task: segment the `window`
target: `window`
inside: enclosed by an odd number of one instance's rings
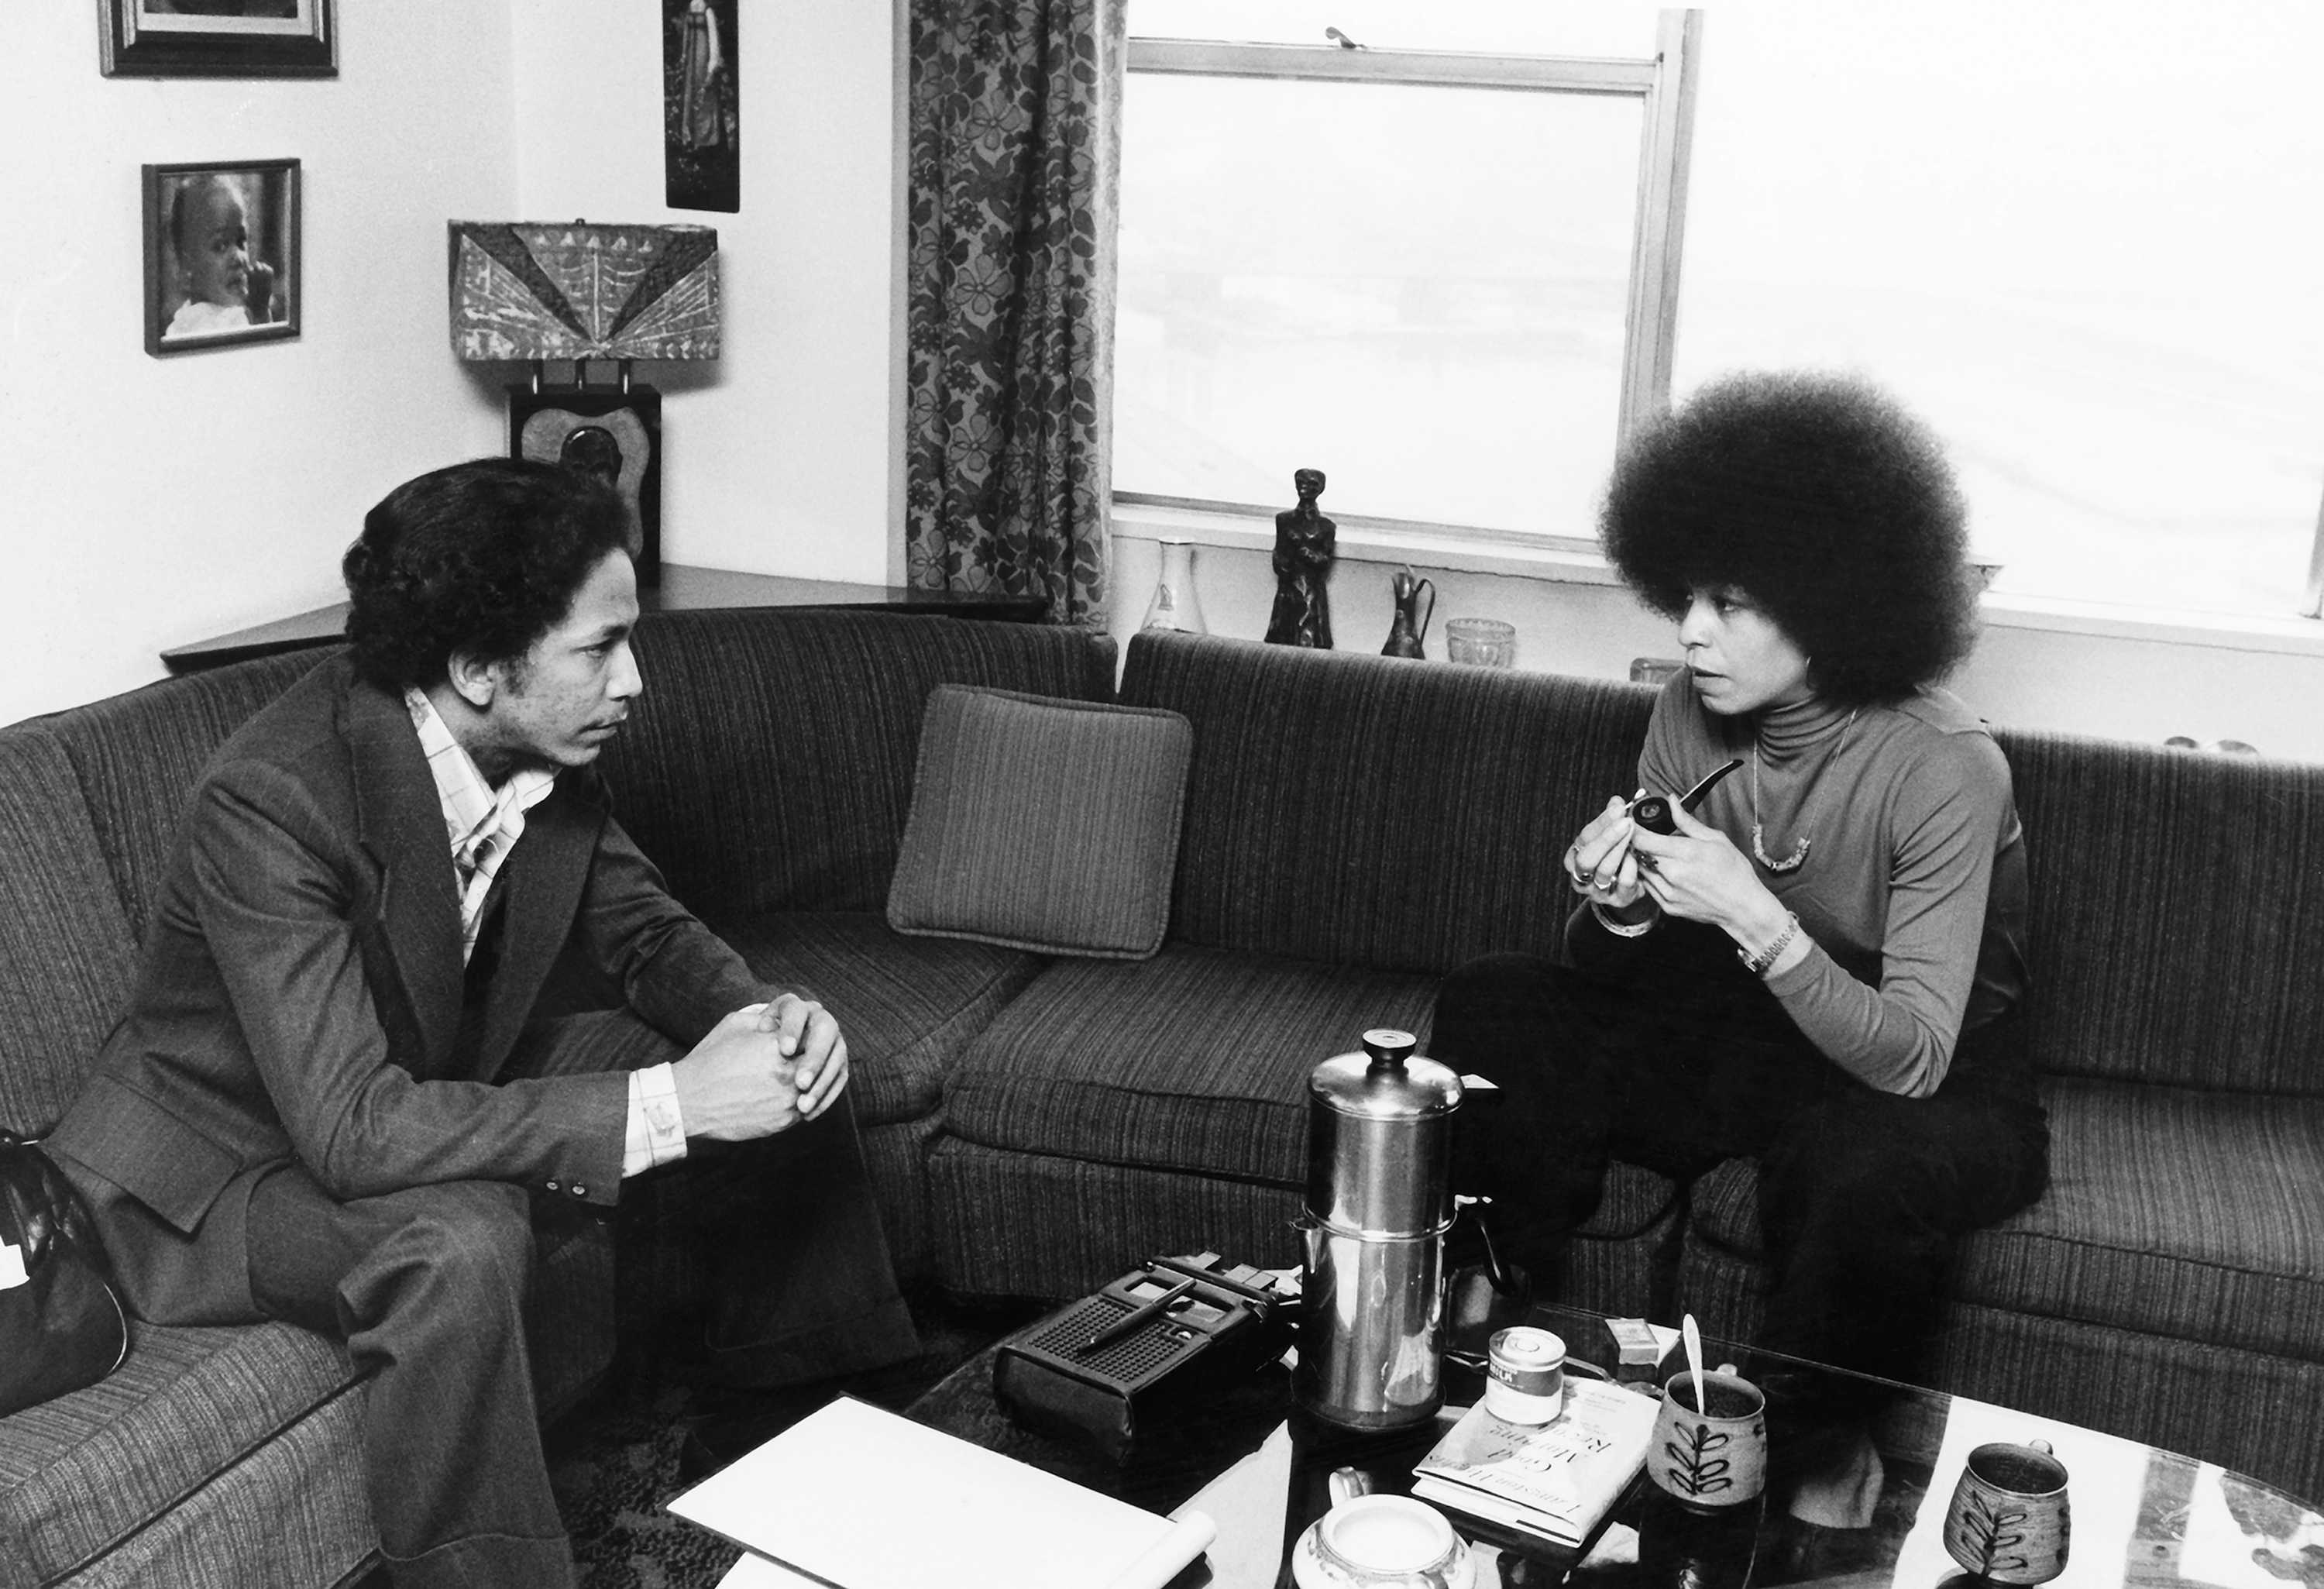
[[[1117,355],[1115,484],[1120,494],[1286,506],[1293,467],[1323,467],[1333,514],[1471,526],[1477,540],[1587,538],[1620,429],[1727,369],[1816,366],[1864,372],[1934,424],[1961,472],[1978,555],[1997,564],[1999,594],[2284,618],[2324,602],[2324,128],[2308,80],[2324,49],[2324,8],[2247,0],[2193,7],[2104,0],[1964,0],[1939,10],[1826,0],[1717,10],[1706,39],[1630,5],[1268,0],[1131,0]],[[1538,74],[1517,91],[1455,81],[1455,68]]]
[[[1120,205],[1120,282],[1116,331],[1113,483],[1125,500],[1176,499],[1274,511],[1291,503],[1294,468],[1323,468],[1334,517],[1444,523],[1512,538],[1585,537],[1622,427],[1666,401],[1684,166],[1687,14],[1626,11],[1614,22],[1625,46],[1608,57],[1554,56],[1536,0],[1422,8],[1402,4],[1298,5],[1133,0]],[[1552,27],[1570,51],[1584,35],[1562,17]]]
[[[2324,488],[2324,295],[2316,289],[2324,225],[2324,122],[2314,104],[2313,64],[2324,51],[2324,9],[2249,0],[2205,6],[1964,0],[1941,8],[1825,4],[1718,10],[1702,84],[1675,376],[1677,395],[1725,368],[1809,364],[1859,369],[1886,383],[1941,433],[1961,475],[1979,555],[1998,562],[1997,592],[2290,617],[2299,607]]]

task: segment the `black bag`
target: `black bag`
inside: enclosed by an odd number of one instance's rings
[[[35,1144],[0,1128],[0,1243],[10,1251],[0,1251],[0,1418],[96,1382],[116,1368],[128,1349],[126,1323],[90,1213],[73,1187]]]

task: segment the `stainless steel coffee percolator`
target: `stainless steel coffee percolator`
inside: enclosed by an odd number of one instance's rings
[[[1324,1421],[1358,1429],[1389,1429],[1428,1420],[1442,1402],[1445,1235],[1452,1222],[1451,1120],[1462,1099],[1462,1081],[1449,1067],[1416,1054],[1412,1033],[1378,1028],[1362,1034],[1362,1050],[1326,1059],[1310,1076],[1304,1274],[1296,1392],[1302,1406]]]

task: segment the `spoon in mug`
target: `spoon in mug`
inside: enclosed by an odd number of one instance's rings
[[[1692,1377],[1696,1413],[1700,1416],[1708,1416],[1705,1395],[1701,1340],[1695,1318],[1691,1312],[1683,1316],[1682,1339]]]

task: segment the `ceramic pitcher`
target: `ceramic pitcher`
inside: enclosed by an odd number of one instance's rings
[[[1416,578],[1407,567],[1392,575],[1392,588],[1396,610],[1390,633],[1382,650],[1382,655],[1417,659],[1425,655],[1424,643],[1428,623],[1433,615],[1434,596],[1433,583],[1425,578]],[[1427,603],[1424,609],[1419,603],[1420,592],[1427,592]]]

